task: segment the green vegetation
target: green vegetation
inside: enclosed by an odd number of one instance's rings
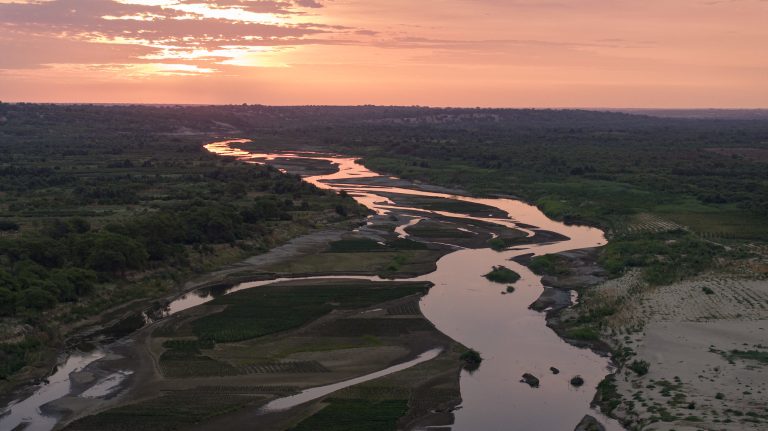
[[[398,337],[412,332],[434,330],[426,320],[417,318],[332,318],[309,330],[312,335],[301,334],[280,338],[280,342],[265,336],[298,328],[327,315],[334,310],[360,309],[403,297],[425,294],[431,284],[424,282],[376,282],[343,280],[330,282],[326,281],[305,284],[269,285],[245,290],[222,296],[203,306],[206,314],[194,320],[175,326],[170,324],[155,331],[154,337],[172,337],[162,343],[165,350],[159,358],[164,377],[183,378],[207,376],[225,376],[272,372],[307,373],[328,372],[326,368],[314,360],[282,362],[287,356],[300,352],[322,352],[342,349],[380,346],[385,344],[381,337]]]
[[[537,256],[532,258],[530,263],[528,266],[536,275],[564,275],[568,273],[568,270],[563,258],[550,254]]]
[[[766,161],[745,150],[768,148],[768,125],[763,121],[666,119],[586,111],[441,109],[414,107],[276,107],[254,106],[189,107],[18,105],[0,104],[2,153],[0,157],[0,317],[12,327],[33,329],[7,343],[0,341],[0,379],[40,358],[40,350],[62,342],[58,330],[113,306],[162,295],[185,278],[262,251],[310,229],[344,221],[362,213],[349,197],[320,191],[278,171],[212,156],[199,147],[210,135],[188,135],[189,131],[231,135],[234,128],[259,140],[246,146],[295,149],[306,144],[361,156],[369,168],[408,179],[461,188],[483,195],[513,194],[534,203],[548,215],[569,222],[581,222],[603,227],[611,239],[600,260],[613,277],[637,267],[651,284],[670,283],[732,261],[753,257],[740,246],[768,240],[768,171]],[[184,336],[198,335],[198,341],[168,343],[161,363],[191,363],[208,373],[227,372],[210,348],[214,341],[239,340],[300,326],[333,308],[351,306],[344,297],[304,297],[282,316],[258,305],[256,295],[244,304],[218,303],[224,310],[190,324]],[[385,245],[353,240],[332,245],[329,252],[278,270],[310,273],[317,268],[348,271],[351,256],[366,271],[389,274],[423,270],[434,255],[411,242]],[[567,336],[584,340],[596,340],[605,317],[611,315],[620,304],[591,307],[572,324]],[[598,387],[607,412],[618,405],[615,386],[609,379]],[[486,211],[463,203],[435,202],[433,208],[462,212]],[[544,256],[536,271],[556,274],[562,269]],[[446,235],[450,230],[411,226],[423,236]],[[335,329],[364,331],[347,321]],[[659,409],[657,418],[669,419],[669,413]],[[452,235],[472,235],[452,228]],[[500,249],[509,242],[489,244]],[[365,324],[377,328],[381,321]]]
[[[429,283],[360,283],[340,282],[334,285],[322,286],[268,286],[246,290],[219,297],[208,304],[212,307],[227,306],[223,311],[196,320],[193,324],[194,333],[201,339],[222,342],[240,341],[295,328],[321,317],[334,309],[355,309],[415,294],[424,294],[429,288]]]
[[[323,130],[315,125],[298,126],[295,135],[311,136],[341,152],[362,156],[365,165],[377,171],[434,184],[463,188],[482,195],[514,194],[537,204],[547,215],[566,221],[597,225],[609,232],[610,245],[603,260],[615,276],[632,267],[640,267],[649,283],[664,284],[688,277],[712,266],[713,257],[729,257],[726,250],[708,241],[732,244],[768,240],[768,171],[765,159],[754,155],[768,149],[768,124],[758,120],[705,120],[657,118],[623,114],[565,110],[541,110],[393,108],[338,109],[315,114],[336,126]],[[280,145],[286,137],[276,135],[260,145]],[[558,271],[542,261],[540,271]],[[499,240],[489,245],[497,249],[505,247]],[[666,244],[671,238],[678,243]]]
[[[587,327],[576,327],[578,328],[573,328],[566,331],[566,337],[571,339],[589,341],[594,341],[599,340],[600,336],[599,332],[593,328]]]
[[[514,283],[520,279],[520,275],[514,271],[510,269],[503,266],[494,266],[491,272],[484,275],[488,280],[497,283]]]
[[[491,249],[498,251],[502,251],[506,249],[508,247],[506,242],[502,239],[498,237],[495,237],[488,241],[488,244]]]
[[[464,364],[464,368],[470,370],[475,370],[479,367],[483,360],[483,359],[479,352],[473,349],[469,349],[460,355],[460,359]]]
[[[739,359],[746,360],[755,361],[762,364],[768,365],[768,351],[754,350],[731,350],[724,355],[730,359]]]
[[[626,236],[614,239],[604,249],[599,261],[601,265],[613,275],[619,275],[629,268],[636,267],[642,268],[644,277],[650,284],[668,284],[696,274],[706,269],[712,268],[715,257],[726,253],[722,246],[702,240],[689,232],[679,230],[665,233],[654,233]]]
[[[609,375],[598,384],[595,398],[595,402],[600,406],[602,412],[606,414],[610,414],[621,404],[622,398],[618,391],[615,381],[614,375]]]
[[[456,225],[447,223],[437,222],[430,220],[422,220],[415,225],[407,227],[406,230],[410,235],[423,238],[471,238],[475,235],[471,233],[457,229]]]
[[[390,241],[385,247],[373,249],[368,251],[326,252],[301,256],[288,262],[276,264],[265,269],[280,273],[305,274],[309,273],[338,274],[376,274],[384,276],[402,275],[415,275],[427,273],[434,269],[436,259],[444,253],[440,251],[427,249],[413,241]]]
[[[408,410],[408,400],[381,400],[377,401],[364,399],[329,399],[329,405],[291,429],[291,431],[390,431],[396,429],[398,419],[406,414]]]

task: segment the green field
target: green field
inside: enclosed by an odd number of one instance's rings
[[[374,282],[350,280],[328,280],[282,285],[269,285],[245,290],[220,297],[202,307],[200,317],[183,320],[180,324],[168,323],[154,332],[153,337],[163,337],[160,365],[164,376],[168,378],[183,378],[207,376],[226,376],[276,372],[297,373],[321,373],[329,371],[315,360],[298,360],[283,361],[286,357],[300,352],[313,353],[389,345],[401,345],[400,337],[416,332],[431,332],[435,329],[424,319],[409,315],[403,318],[396,316],[357,318],[334,317],[320,325],[293,335],[290,331],[316,321],[333,311],[355,310],[398,299],[426,293],[432,284],[425,282]],[[280,332],[282,337],[266,337]]]
[[[406,283],[334,282],[328,285],[284,286],[271,286],[249,289],[220,297],[207,304],[209,307],[226,306],[223,311],[196,320],[193,324],[194,333],[201,339],[222,342],[240,341],[295,328],[314,320],[334,309],[355,309],[415,294],[425,294],[431,284],[422,282]]]

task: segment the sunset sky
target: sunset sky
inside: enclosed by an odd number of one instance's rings
[[[0,101],[174,103],[353,104],[538,107],[768,107],[768,0],[246,0],[0,0]]]

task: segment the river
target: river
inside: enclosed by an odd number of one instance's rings
[[[609,360],[590,351],[567,344],[546,326],[545,315],[527,308],[544,290],[539,277],[510,258],[530,253],[538,255],[605,245],[606,240],[603,232],[592,227],[569,225],[549,219],[536,207],[515,199],[501,198],[481,198],[428,191],[415,187],[396,187],[379,184],[401,183],[366,168],[351,157],[297,152],[269,153],[253,153],[231,146],[248,142],[244,139],[211,143],[205,148],[217,154],[255,163],[267,163],[281,159],[314,159],[331,163],[339,169],[333,174],[304,177],[305,181],[324,189],[345,190],[359,202],[379,214],[385,214],[397,206],[383,194],[391,193],[460,200],[494,207],[507,214],[507,218],[481,217],[442,211],[426,211],[416,208],[420,218],[431,212],[445,216],[475,219],[520,229],[533,235],[530,225],[567,236],[567,241],[520,246],[501,252],[490,249],[460,249],[441,258],[435,272],[412,279],[431,281],[435,285],[420,303],[422,312],[439,330],[458,341],[481,352],[484,360],[480,368],[472,373],[464,371],[461,376],[462,406],[455,413],[456,422],[452,429],[458,431],[493,430],[572,430],[586,413],[598,417],[608,430],[623,430],[619,424],[589,407],[597,384],[612,370]],[[495,265],[507,266],[522,275],[513,294],[500,296],[500,286],[482,277]],[[541,380],[540,388],[534,389],[520,382],[523,373],[531,373]],[[579,374],[587,383],[578,389],[570,385],[570,379]],[[557,367],[561,372],[554,376],[549,367]],[[396,231],[403,235],[403,228]]]
[[[321,188],[347,192],[359,202],[378,214],[386,214],[396,209],[414,214],[395,230],[402,237],[408,236],[405,227],[432,214],[488,222],[521,230],[530,235],[536,234],[531,226],[565,235],[569,240],[520,246],[499,252],[489,248],[475,249],[458,248],[440,259],[434,272],[411,279],[417,281],[430,281],[435,285],[420,302],[421,311],[441,331],[457,341],[480,352],[485,360],[477,371],[461,373],[462,404],[455,412],[454,431],[572,430],[586,413],[599,418],[609,431],[623,430],[619,424],[589,407],[597,384],[612,370],[609,360],[586,349],[577,348],[566,343],[547,327],[544,314],[527,309],[543,290],[539,276],[509,259],[527,253],[544,254],[605,245],[604,233],[592,227],[568,225],[549,219],[535,207],[518,200],[505,198],[481,198],[434,191],[371,171],[351,157],[303,152],[253,153],[232,147],[249,141],[239,139],[211,143],[205,146],[207,150],[224,157],[234,157],[250,163],[269,163],[277,160],[310,159],[328,163],[338,168],[334,173],[304,177],[304,180]],[[41,413],[41,406],[70,393],[69,373],[84,368],[105,355],[99,350],[86,354],[72,351],[47,383],[39,386],[31,396],[10,405],[6,414],[0,417],[0,430],[10,429],[26,422],[30,431],[49,431],[55,426],[57,419]],[[402,207],[383,195],[392,193],[467,201],[496,208],[508,216],[484,216]],[[521,275],[513,294],[500,295],[501,286],[482,277],[495,265],[507,266]],[[213,296],[205,290],[184,295],[168,305],[164,317],[211,300]],[[532,373],[540,379],[540,386],[534,389],[520,382],[523,373]],[[273,283],[279,279],[239,284],[226,293]],[[296,399],[304,400],[328,393],[327,387],[309,391]],[[570,378],[579,374],[587,383],[578,389],[570,385]],[[360,382],[404,368],[400,366],[360,378]],[[119,388],[108,383],[123,376],[115,375],[106,377],[101,386]],[[435,356],[440,352],[426,352],[412,364]],[[549,367],[557,367],[561,372],[555,376]],[[110,395],[107,388],[97,395]]]

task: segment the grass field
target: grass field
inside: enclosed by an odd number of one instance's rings
[[[214,417],[235,411],[247,407],[255,407],[267,401],[267,397],[255,395],[244,395],[242,389],[235,389],[233,393],[204,390],[185,391],[168,394],[154,399],[113,409],[78,420],[65,428],[68,431],[100,431],[104,430],[125,431],[165,431],[184,430],[194,425]]]
[[[319,412],[289,430],[294,431],[391,431],[395,429],[399,418],[405,415],[408,409],[408,399],[374,401],[366,399],[333,399],[326,400],[329,404]]]
[[[220,297],[209,303],[210,307],[225,306],[224,310],[194,321],[192,325],[194,332],[200,339],[218,342],[228,342],[244,340],[296,328],[320,317],[335,309],[355,309],[411,295],[425,293],[431,284],[422,282],[378,283],[351,281],[339,281],[325,286],[311,285],[271,286],[249,289]]]
[[[156,331],[155,336],[166,338],[160,358],[161,369],[167,377],[178,378],[201,376],[222,376],[262,372],[262,367],[289,372],[322,372],[323,368],[312,363],[287,365],[282,362],[284,358],[299,352],[317,352],[381,346],[380,336],[395,337],[414,331],[429,331],[433,329],[425,320],[411,318],[367,319],[336,319],[312,331],[314,338],[292,337],[266,345],[257,343],[252,346],[242,342],[298,328],[322,317],[334,310],[354,310],[397,299],[426,293],[432,284],[425,282],[373,282],[350,280],[340,280],[305,284],[271,285],[245,290],[220,297],[202,307],[201,316],[178,326],[169,326]]]

